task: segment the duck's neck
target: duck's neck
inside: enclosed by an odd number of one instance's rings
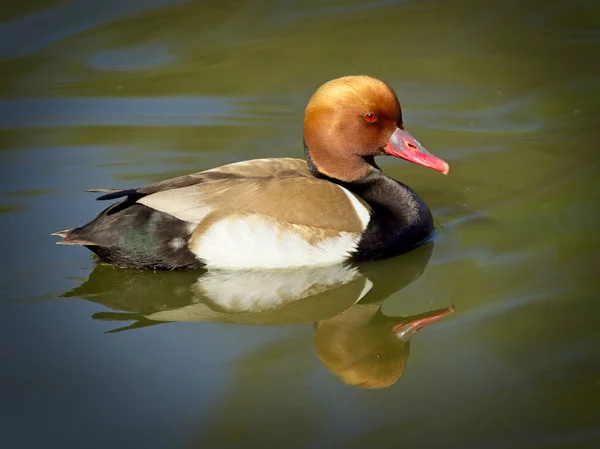
[[[428,237],[433,232],[433,220],[430,210],[419,196],[408,186],[384,174],[376,164],[373,157],[363,159],[371,168],[366,176],[350,182],[333,178],[320,172],[312,157],[305,143],[305,153],[309,170],[313,176],[335,183],[349,190],[366,201],[373,210],[371,220],[367,229],[364,233],[357,252],[359,255],[357,259],[369,259],[395,255],[409,250],[415,247]]]
[[[370,166],[367,175],[352,181],[345,181],[331,177],[321,172],[314,162],[309,149],[305,144],[305,154],[309,170],[313,176],[338,184],[349,190],[368,202],[371,207],[383,208],[389,216],[393,218],[400,227],[408,226],[422,218],[420,212],[427,207],[416,193],[406,185],[384,174],[382,170],[378,167],[373,157],[364,158],[364,164]]]

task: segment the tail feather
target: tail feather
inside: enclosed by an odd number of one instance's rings
[[[98,246],[98,243],[87,240],[75,238],[71,238],[56,242],[56,244],[67,245],[74,245],[93,246]]]
[[[55,236],[59,236],[64,239],[65,238],[66,238],[72,233],[73,229],[65,229],[67,230],[58,231],[51,234],[51,235]]]
[[[101,201],[114,199],[131,196],[143,196],[138,193],[137,189],[122,189],[100,188],[89,188],[84,190],[87,192],[98,193],[105,193],[95,199]]]
[[[68,230],[58,231],[51,234],[52,235],[60,236],[64,239],[55,243],[57,244],[66,245],[82,245],[86,246],[93,245],[98,245],[98,243],[85,239],[77,237],[77,235],[74,235],[76,230],[74,229],[66,229]]]
[[[115,190],[100,196],[95,199],[98,201],[110,200],[114,199],[138,195],[137,189],[125,189],[123,190]],[[106,189],[107,191],[110,189]]]

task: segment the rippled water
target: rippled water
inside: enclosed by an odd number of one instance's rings
[[[222,448],[237,447],[330,448],[600,448],[600,284],[597,267],[600,192],[598,159],[600,10],[593,1],[480,2],[475,0],[198,2],[170,0],[59,0],[12,2],[0,10],[0,211],[3,229],[1,295],[0,441],[5,448]],[[150,273],[97,265],[86,249],[56,246],[51,232],[84,223],[102,209],[85,187],[132,187],[242,159],[302,156],[301,129],[303,108],[313,89],[330,78],[363,72],[387,80],[399,94],[407,128],[432,152],[451,163],[448,177],[396,160],[378,160],[385,171],[413,187],[432,208],[440,231],[435,242],[401,257],[379,263],[286,273]],[[407,343],[394,337],[391,329],[436,313],[442,315]]]

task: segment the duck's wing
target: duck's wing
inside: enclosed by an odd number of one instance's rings
[[[269,158],[267,159],[258,159],[233,163],[196,173],[176,177],[138,188],[130,189],[116,189],[94,188],[85,189],[88,192],[105,193],[96,200],[110,200],[125,197],[141,197],[159,192],[201,184],[209,181],[257,178],[273,178],[291,176],[302,176],[311,177],[306,163],[303,159],[291,158]]]
[[[366,227],[371,211],[367,203],[341,186],[311,176],[305,160],[293,158],[269,158],[239,162],[196,173],[169,179],[135,189],[88,189],[88,191],[106,193],[96,199],[101,200],[131,197],[139,203],[168,214],[187,222],[208,226],[219,219],[235,216],[262,215],[279,224],[289,224],[334,231],[362,232]]]
[[[367,203],[344,188],[336,184],[299,173],[290,172],[286,176],[228,177],[210,180],[206,179],[202,182],[178,188],[170,188],[143,196],[136,201],[158,211],[167,213],[181,220],[199,225],[196,234],[222,220],[242,219],[259,216],[278,226],[300,226],[331,231],[360,233],[366,228],[371,212]]]

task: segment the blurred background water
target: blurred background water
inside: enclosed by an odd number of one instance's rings
[[[2,221],[0,419],[0,445],[4,448],[373,448],[600,448],[600,283],[598,274],[600,73],[600,8],[595,1],[358,0],[316,1],[54,0],[7,1],[0,8],[0,214]],[[56,247],[51,232],[85,223],[104,207],[82,190],[89,187],[132,187],[234,161],[263,157],[302,157],[302,111],[313,89],[331,78],[360,72],[381,78],[394,87],[402,103],[406,128],[431,151],[451,163],[449,177],[390,158],[377,161],[388,174],[412,186],[431,207],[441,231],[434,244],[383,263],[270,277],[248,274],[226,277],[201,273],[148,273],[97,265],[86,248]],[[408,345],[381,342],[392,324],[452,305],[456,311],[422,330]],[[386,388],[366,389],[350,385],[336,364],[351,360]]]

